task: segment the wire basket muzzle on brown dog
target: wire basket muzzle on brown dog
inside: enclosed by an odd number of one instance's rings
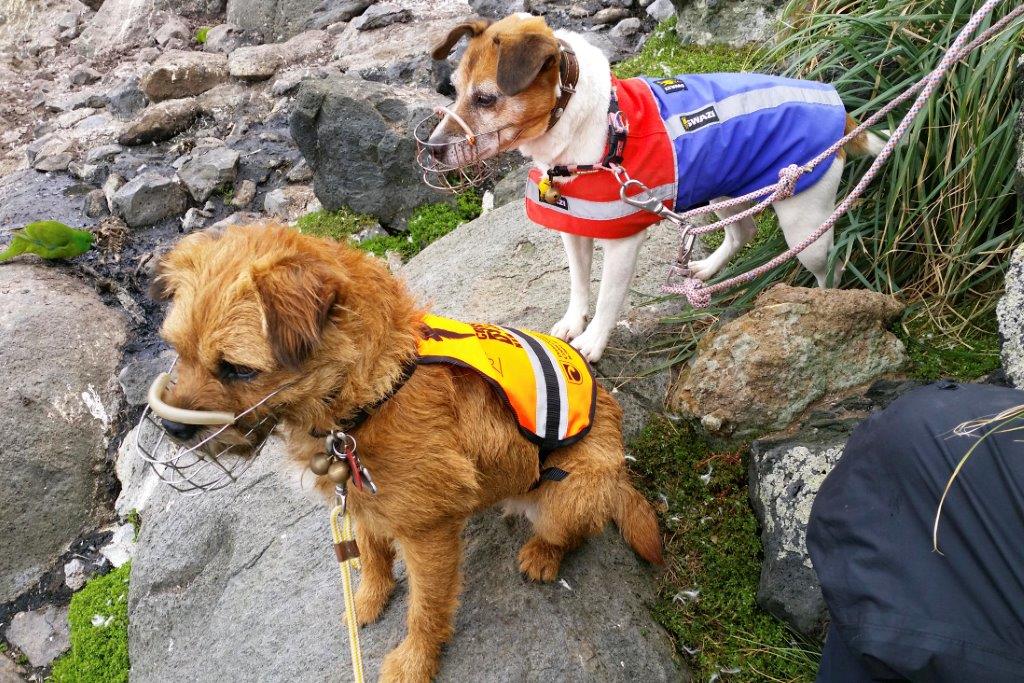
[[[419,122],[413,130],[417,146],[416,160],[423,172],[423,181],[429,186],[452,193],[480,186],[494,174],[494,161],[501,145],[501,133],[505,128],[481,133],[473,133],[461,118],[449,110],[441,108]],[[446,117],[450,117],[464,129],[465,135],[439,140],[431,140],[437,127]],[[481,152],[494,149],[495,154],[481,159]]]
[[[160,480],[185,495],[194,495],[223,488],[234,482],[248,469],[267,443],[277,424],[276,417],[271,413],[257,415],[262,407],[277,391],[273,392],[238,415],[211,411],[191,411],[174,408],[163,403],[162,397],[165,390],[174,383],[173,364],[168,372],[160,374],[150,387],[148,401],[134,433],[134,442],[131,446],[139,457],[146,462]],[[203,428],[195,442],[182,443],[170,435],[163,423],[164,419],[180,420],[185,424]]]

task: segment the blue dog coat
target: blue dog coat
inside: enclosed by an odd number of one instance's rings
[[[847,114],[837,91],[829,84],[756,74],[724,73],[612,80],[619,104],[629,128],[622,165],[630,176],[644,183],[669,208],[679,212],[724,196],[736,197],[778,182],[778,171],[792,164],[804,165],[843,136]],[[547,202],[537,188],[541,172],[533,168],[527,188],[527,215],[545,227],[597,238],[620,238],[639,232],[658,220],[655,215],[627,204],[619,199],[619,186],[610,173],[600,172],[577,176],[559,186],[560,198]],[[796,193],[818,181],[831,165],[830,158],[798,179]]]

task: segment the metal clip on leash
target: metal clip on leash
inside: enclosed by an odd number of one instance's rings
[[[347,509],[347,486],[350,479],[358,489],[366,488],[375,495],[378,491],[367,469],[362,465],[357,454],[357,444],[354,437],[340,430],[332,430],[326,438],[324,452],[316,455],[311,462],[311,468],[315,473],[325,475],[335,483],[335,504],[330,515],[330,520],[333,544],[339,567],[343,587],[346,621],[349,639],[354,678],[355,683],[363,683],[364,677],[353,586],[352,569],[359,568],[359,550],[353,534],[351,517]]]
[[[620,199],[627,204],[654,214],[662,219],[666,219],[677,225],[680,231],[680,246],[675,263],[670,267],[666,283],[671,282],[674,276],[689,276],[688,264],[697,235],[692,232],[694,225],[666,206],[664,201],[652,195],[649,188],[641,181],[631,178],[623,167],[619,165],[612,165],[611,170],[616,180],[620,185]],[[638,192],[632,196],[627,195],[630,188],[637,188]]]

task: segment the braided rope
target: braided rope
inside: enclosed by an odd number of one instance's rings
[[[693,209],[673,218],[688,234],[697,235],[721,229],[742,219],[759,213],[775,202],[791,196],[797,180],[857,137],[914,94],[918,96],[867,171],[851,192],[835,209],[826,221],[801,242],[755,269],[711,285],[706,285],[695,278],[688,278],[676,285],[666,284],[662,286],[662,292],[685,295],[693,308],[707,308],[713,294],[752,280],[791,260],[829,231],[863,193],[893,152],[950,68],[957,62],[1001,31],[1010,23],[1024,14],[1024,5],[1018,6],[968,44],[967,39],[1001,0],[987,0],[983,6],[969,19],[935,69],[804,166],[791,165],[781,170],[779,182],[743,196]],[[765,200],[738,214],[705,226],[688,226],[684,223],[690,218],[750,201],[765,194],[770,194]]]
[[[356,563],[355,558],[344,561],[338,561],[343,587],[346,625],[348,634],[353,672],[353,682],[358,683],[364,683],[364,671],[358,629],[358,620],[355,605],[353,579],[351,569]],[[350,516],[342,505],[336,505],[332,510],[330,516],[330,523],[333,541],[336,545],[344,542],[353,540],[354,536],[352,529]],[[344,520],[339,525],[339,516]]]

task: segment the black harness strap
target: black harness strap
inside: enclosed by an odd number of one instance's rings
[[[348,433],[358,428],[382,406],[394,396],[404,386],[414,373],[418,365],[417,359],[407,361],[403,368],[403,373],[393,386],[378,400],[372,404],[359,408],[353,417],[346,421],[338,421],[334,430]],[[310,431],[310,435],[316,438],[326,438],[329,432],[314,429]]]
[[[546,481],[558,482],[566,478],[570,473],[562,469],[555,467],[549,467],[543,469],[540,473],[538,480],[530,487],[530,491],[536,490],[540,485]]]
[[[606,154],[600,163],[596,164],[556,165],[547,170],[547,177],[552,180],[557,177],[570,177],[578,174],[611,168],[622,164],[628,133],[628,129],[623,122],[620,107],[613,87],[611,94],[608,110],[608,140]]]

